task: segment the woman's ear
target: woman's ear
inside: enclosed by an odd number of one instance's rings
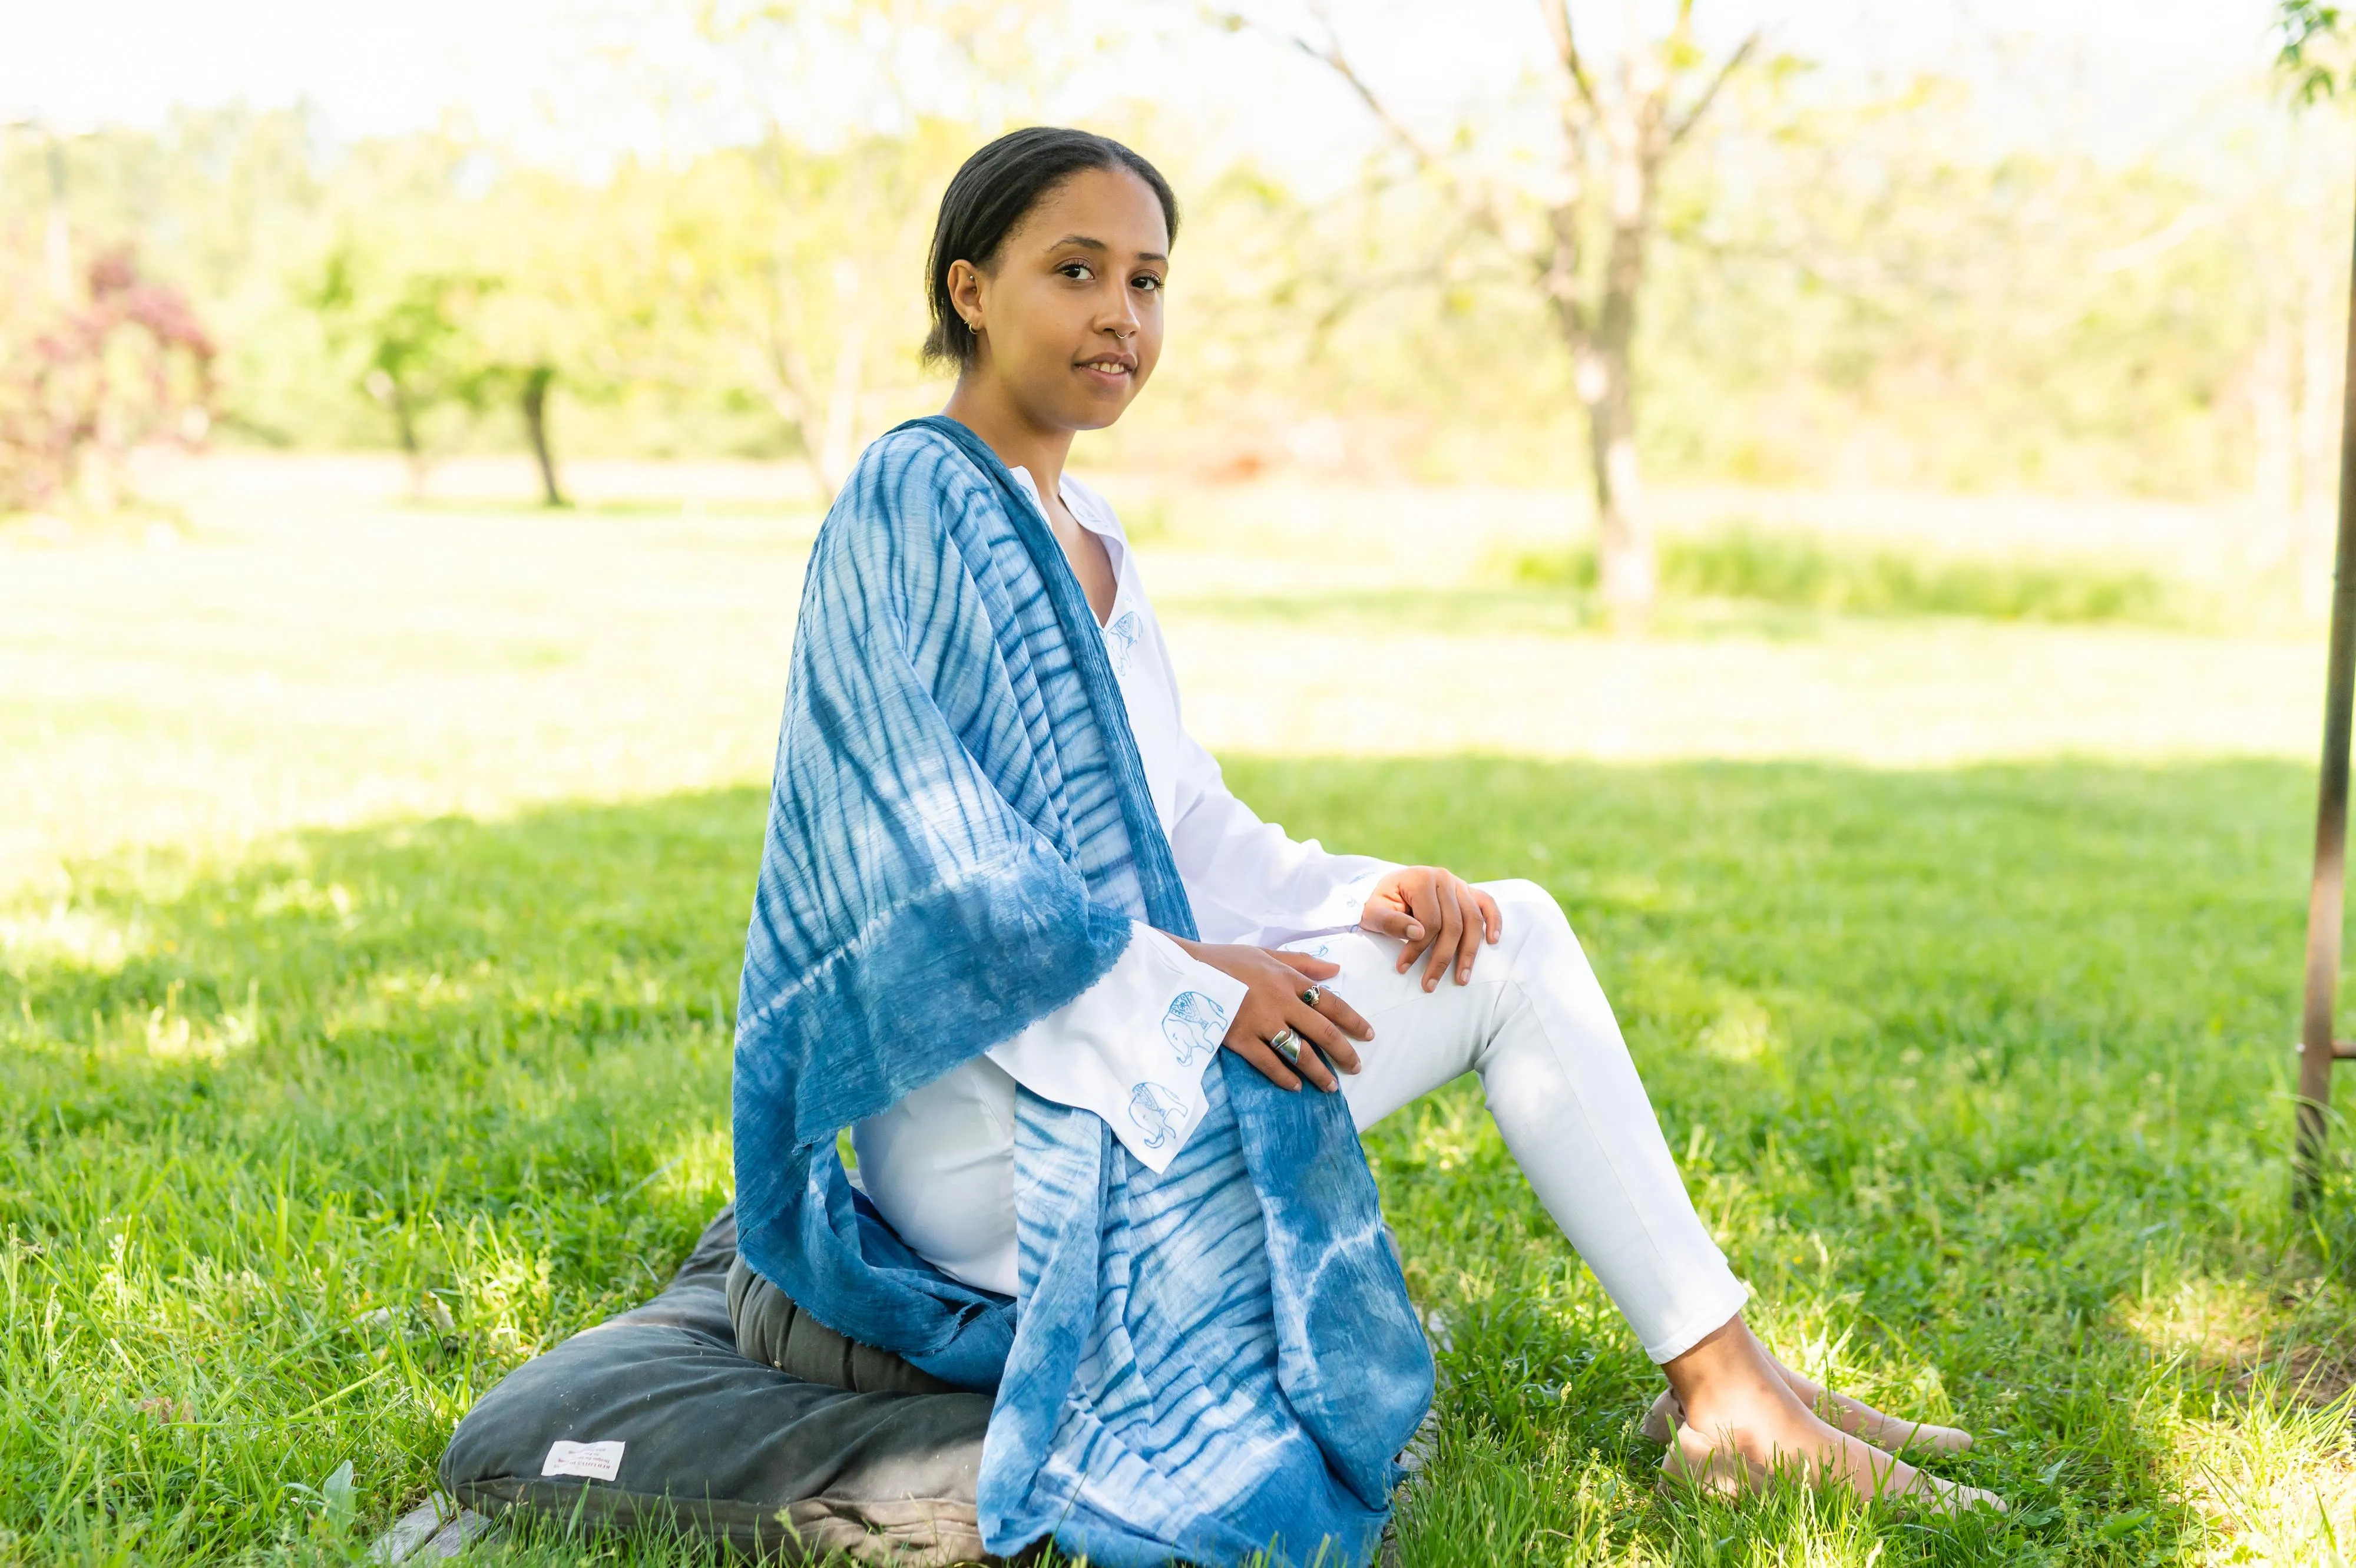
[[[970,262],[958,259],[950,263],[947,280],[949,297],[968,331],[978,330],[982,322],[981,274]]]

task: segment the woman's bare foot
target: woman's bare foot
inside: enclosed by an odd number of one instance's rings
[[[1829,1391],[1787,1367],[1770,1352],[1766,1353],[1785,1383],[1805,1404],[1834,1427],[1894,1455],[1964,1453],[1975,1441],[1969,1433],[1954,1427],[1910,1421],[1889,1415],[1849,1396]]]
[[[1688,1351],[1664,1366],[1684,1412],[1663,1466],[1665,1472],[1731,1497],[1757,1489],[1779,1471],[1813,1483],[1843,1483],[1867,1498],[1914,1497],[1948,1512],[1973,1506],[2005,1507],[1995,1495],[1933,1477],[1828,1423],[1811,1410],[1738,1316]]]
[[[1845,1483],[1869,1499],[1909,1498],[1941,1513],[1954,1515],[1976,1506],[2008,1512],[2003,1499],[1992,1492],[1931,1476],[1848,1435],[1824,1427],[1843,1452],[1822,1451],[1813,1462],[1802,1457],[1764,1465],[1747,1452],[1739,1439],[1714,1444],[1690,1425],[1678,1427],[1661,1467],[1667,1478],[1688,1483],[1731,1501],[1763,1491],[1778,1470],[1813,1484]]]
[[[1829,1391],[1765,1352],[1783,1383],[1820,1417],[1836,1429],[1894,1455],[1962,1453],[1973,1444],[1972,1435],[1962,1429],[1892,1417],[1851,1397]],[[1664,1391],[1643,1418],[1639,1432],[1650,1441],[1669,1445],[1685,1417],[1674,1388]]]

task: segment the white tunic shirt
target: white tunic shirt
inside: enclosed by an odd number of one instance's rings
[[[1141,922],[1121,958],[1082,996],[852,1128],[860,1177],[873,1202],[912,1248],[955,1278],[1011,1295],[1016,1291],[1012,1174],[1016,1087],[1098,1114],[1132,1155],[1157,1171],[1165,1168],[1205,1110],[1201,1080],[1247,988]],[[1099,495],[1067,474],[1061,495],[1076,521],[1103,542],[1116,575],[1116,597],[1101,628],[1161,824],[1169,837],[1203,941],[1272,946],[1305,934],[1355,927],[1370,886],[1391,865],[1365,856],[1332,854],[1263,821],[1226,789],[1217,761],[1184,731],[1169,653],[1117,517]],[[1034,480],[1019,467],[1012,471],[1036,499]]]

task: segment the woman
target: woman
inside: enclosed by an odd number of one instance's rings
[[[1129,148],[1081,132],[1027,129],[977,152],[945,194],[932,252],[928,353],[959,371],[946,413],[889,433],[866,452],[812,552],[740,1008],[734,1121],[742,1253],[730,1294],[743,1346],[783,1367],[862,1389],[971,1389],[996,1392],[980,1487],[984,1540],[1009,1553],[1045,1535],[1108,1563],[1369,1554],[1381,1530],[1398,1450],[1428,1407],[1431,1373],[1355,1133],[1462,1072],[1479,1072],[1508,1149],[1669,1380],[1648,1424],[1670,1445],[1665,1467],[1729,1492],[1752,1488],[1777,1466],[1875,1494],[1918,1494],[1943,1507],[1994,1498],[1918,1472],[1891,1451],[1964,1446],[1963,1434],[1890,1420],[1783,1369],[1744,1326],[1741,1287],[1690,1205],[1605,1000],[1557,905],[1526,881],[1473,886],[1442,868],[1398,866],[1290,841],[1226,791],[1216,763],[1184,733],[1165,645],[1111,508],[1063,469],[1074,433],[1114,424],[1155,370],[1177,207],[1162,177]],[[863,1192],[852,1189],[834,1149],[851,1125]]]

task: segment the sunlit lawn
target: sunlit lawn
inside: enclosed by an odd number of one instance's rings
[[[1692,1184],[1783,1351],[1862,1394],[1978,1430],[1981,1448],[1941,1467],[2013,1498],[2008,1520],[1951,1522],[1791,1493],[1740,1513],[1662,1498],[1634,1421],[1657,1385],[1623,1326],[1521,1187],[1467,1083],[1396,1119],[1370,1143],[1415,1288],[1446,1341],[1440,1444],[1401,1522],[1408,1563],[2330,1563],[2356,1558],[2351,1185],[2342,1160],[2319,1219],[2290,1224],[2283,1173],[2310,771],[2302,762],[2309,648],[2132,632],[1726,617],[1645,650],[1599,642],[1517,599],[1503,621],[1380,600],[1304,625],[1199,603],[1217,564],[1174,555],[1161,566],[1192,700],[1243,794],[1301,834],[1550,886],[1595,954]],[[384,514],[312,525],[199,526],[182,546],[0,544],[0,1561],[339,1557],[423,1493],[452,1423],[506,1367],[654,1288],[727,1192],[727,1026],[805,521]],[[1518,692],[1571,715],[1630,678],[1654,682],[1618,746],[1529,725]],[[1457,672],[1447,713],[1355,695]],[[348,1459],[359,1488],[348,1527],[313,1493]],[[1428,755],[1433,732],[1481,739],[1485,755]],[[1290,724],[1307,736],[1290,760],[1256,738]],[[1308,712],[1273,674],[1308,670]]]

